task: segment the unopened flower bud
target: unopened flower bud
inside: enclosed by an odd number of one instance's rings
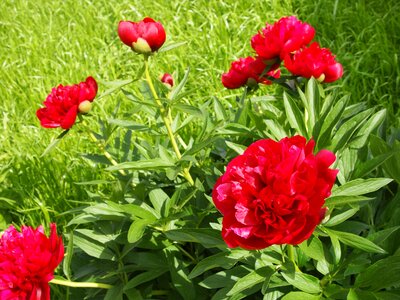
[[[323,72],[317,79],[318,82],[322,83],[325,79],[325,75]]]
[[[161,78],[161,82],[168,87],[171,88],[173,87],[174,83],[172,75],[168,73],[165,73]]]
[[[82,102],[81,102],[78,107],[79,112],[82,113],[86,114],[87,113],[91,110],[92,106],[92,103],[90,101],[86,100]]]
[[[153,51],[152,50],[147,42],[147,41],[142,38],[138,38],[137,41],[132,43],[133,50],[138,53],[143,54],[149,54]]]

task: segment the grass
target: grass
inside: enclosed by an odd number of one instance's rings
[[[189,91],[188,101],[194,104],[201,103],[214,96],[231,100],[239,91],[225,91],[220,82],[220,74],[227,70],[232,60],[252,54],[249,39],[267,22],[273,22],[284,15],[296,14],[313,25],[323,46],[330,47],[345,68],[345,75],[342,81],[343,91],[352,93],[352,102],[365,101],[370,105],[378,104],[388,109],[391,125],[399,126],[398,97],[400,93],[400,68],[398,64],[400,26],[398,19],[400,4],[393,0],[382,2],[374,0],[340,1],[305,0],[282,1],[253,1],[250,7],[247,1],[189,1],[108,1],[104,0],[94,1],[4,0],[0,12],[0,94],[2,98],[0,119],[0,230],[11,222],[35,225],[53,220],[61,213],[88,200],[87,187],[74,183],[110,177],[82,157],[81,153],[98,152],[85,133],[74,129],[58,147],[44,158],[40,157],[47,145],[61,131],[42,129],[34,114],[52,88],[60,83],[69,84],[80,82],[92,74],[100,83],[100,94],[107,89],[106,82],[135,77],[141,60],[119,41],[116,30],[119,19],[138,20],[149,15],[163,23],[167,32],[167,43],[186,41],[186,45],[158,57],[153,74],[157,76],[165,72],[174,72],[175,78],[182,78],[185,70],[190,66]],[[118,95],[112,95],[95,102],[94,111],[112,111],[119,99]],[[68,220],[64,217],[60,217],[61,224]],[[91,125],[98,126],[92,118]]]

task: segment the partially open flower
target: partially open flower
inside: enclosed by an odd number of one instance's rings
[[[265,60],[276,60],[276,62],[283,60],[286,55],[301,48],[311,42],[315,34],[315,31],[313,27],[307,23],[300,22],[295,16],[290,16],[288,17],[283,17],[272,25],[268,24],[259,33],[252,37],[251,42],[252,47],[256,52],[258,56]]]
[[[171,88],[172,86],[173,88],[174,82],[172,75],[168,73],[165,73],[161,78],[161,82],[165,84],[167,86]]]
[[[265,77],[272,76],[270,77],[279,78],[280,74],[280,71],[276,69],[276,66],[267,66],[261,59],[250,57],[245,57],[247,58],[242,58],[232,63],[229,72],[223,74],[221,79],[224,86],[229,89],[234,89],[239,88],[246,85],[251,86],[257,85],[257,83],[269,84],[273,83]]]
[[[317,79],[321,82],[332,82],[337,80],[343,76],[343,68],[341,64],[336,61],[334,56],[328,48],[321,48],[317,42],[313,42],[309,47],[305,47],[293,54],[287,55],[284,60],[285,66],[293,75],[301,76],[307,78],[313,77]]]
[[[61,127],[64,129],[70,129],[75,123],[78,112],[86,113],[90,110],[92,101],[93,101],[97,93],[97,84],[94,78],[88,77],[85,82],[69,86],[64,86],[60,84],[57,88],[53,88],[51,93],[49,94],[44,102],[45,107],[37,110],[36,114],[40,121],[42,126],[46,128],[52,128]]]
[[[146,18],[139,22],[124,21],[120,21],[118,28],[118,34],[122,42],[131,47],[136,52],[142,54],[149,54],[158,50],[164,43],[166,39],[166,34],[164,28],[161,23],[157,22],[147,16]]]
[[[223,214],[222,231],[222,236],[229,247],[241,247],[247,249],[262,249],[274,244],[298,244],[309,238],[317,225],[321,222],[325,215],[324,200],[330,195],[338,170],[328,168],[335,160],[335,155],[329,151],[323,150],[314,155],[313,151],[315,143],[312,139],[308,143],[305,138],[300,136],[296,136],[289,138],[285,138],[277,142],[270,139],[259,140],[248,147],[243,154],[233,159],[226,167],[226,171],[217,181],[214,187],[212,197],[216,207]]]
[[[45,236],[42,225],[35,229],[28,226],[22,226],[20,233],[11,225],[2,235],[0,239],[0,299],[8,300],[15,299],[46,300],[50,300],[50,288],[48,282],[54,278],[54,271],[63,259],[64,253],[64,247],[61,237],[57,235],[55,224],[50,224],[51,232],[49,237]]]

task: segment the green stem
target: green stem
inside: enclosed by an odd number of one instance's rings
[[[296,272],[301,272],[296,263],[295,259],[294,250],[294,246],[292,245],[287,245],[287,254],[290,261],[293,262],[293,263],[295,267]]]
[[[74,282],[65,280],[53,279],[49,283],[56,284],[70,287],[81,288],[96,288],[109,289],[113,288],[113,286],[108,284],[92,282]]]
[[[172,124],[172,119],[169,111],[165,109],[163,105],[158,96],[152,81],[149,71],[148,56],[146,56],[144,61],[145,65],[145,76],[151,92],[156,103],[160,111],[161,116],[165,126],[174,151],[178,159],[181,159],[182,155],[181,154],[174,135],[171,124]],[[193,186],[194,182],[187,168],[183,168],[183,175],[188,182]]]

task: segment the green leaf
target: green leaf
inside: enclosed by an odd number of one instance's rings
[[[357,235],[351,233],[345,232],[336,231],[329,229],[325,228],[324,230],[331,236],[336,236],[342,243],[350,246],[354,248],[362,250],[366,252],[375,253],[379,253],[383,254],[387,252],[386,251],[372,242],[367,239]]]
[[[227,146],[238,154],[240,155],[243,154],[243,152],[248,148],[242,145],[227,141],[225,141],[225,142]]]
[[[97,217],[100,216],[109,216],[124,217],[126,216],[121,208],[115,207],[112,206],[107,203],[100,203],[98,204],[92,205],[87,207],[83,209],[83,213],[84,212],[88,214],[91,214]]]
[[[202,281],[199,285],[208,289],[213,289],[227,287],[232,287],[237,281],[238,280],[243,277],[249,273],[249,269],[243,266],[239,266],[235,267],[231,268],[233,269],[225,270],[221,271],[208,277]],[[191,278],[193,277],[188,277]]]
[[[281,273],[282,275],[288,283],[299,289],[304,292],[312,294],[320,293],[321,291],[320,283],[318,279],[318,278],[308,274],[299,272],[287,272],[285,271]]]
[[[195,287],[188,277],[188,271],[184,263],[181,258],[179,250],[174,246],[169,246],[162,251],[164,251],[168,261],[168,265],[171,276],[172,281],[171,283],[185,300],[196,299],[196,289]]]
[[[332,217],[325,223],[322,225],[330,227],[338,225],[342,223],[353,216],[354,215],[359,211],[359,207],[351,209],[345,211],[345,212],[339,214]]]
[[[340,119],[343,113],[349,99],[349,96],[344,96],[346,97],[341,98],[331,111],[330,111],[326,117],[323,121],[321,128],[320,133],[316,138],[317,148],[321,149],[327,146],[331,142],[331,138],[332,132],[333,129]]]
[[[316,122],[319,115],[320,109],[320,99],[318,83],[314,78],[310,78],[307,83],[304,95],[300,89],[298,89],[300,97],[302,100],[307,112],[308,118],[306,126],[310,131],[314,128]]]
[[[187,41],[183,41],[183,42],[170,43],[170,44],[165,45],[158,50],[159,53],[169,51],[176,48],[180,47],[188,43]]]
[[[136,79],[123,80],[110,82],[106,82],[105,85],[110,86],[112,86],[101,94],[101,95],[96,98],[96,101],[112,93],[117,90],[118,90],[124,86],[129,84],[133,82],[139,78],[139,74],[141,76],[142,72],[143,74],[144,68],[143,71],[138,73]]]
[[[341,258],[341,246],[338,237],[334,235],[330,235],[329,237],[330,237],[332,245],[333,253],[334,263],[337,264],[338,264]]]
[[[393,286],[398,286],[400,279],[400,256],[392,256],[387,258],[379,260],[357,276],[355,284],[356,287],[364,288],[368,288],[368,290],[375,291],[392,287]]]
[[[202,117],[203,115],[202,111],[198,108],[197,107],[185,104],[174,104],[172,107],[177,109],[178,110],[186,113],[195,117]]]
[[[198,152],[209,145],[215,143],[218,138],[216,137],[212,137],[214,138],[209,138],[206,140],[195,144],[189,149],[183,153],[182,158],[185,156],[188,156],[196,154]]]
[[[350,119],[343,123],[334,135],[332,139],[332,145],[334,148],[333,152],[337,152],[345,146],[351,140],[355,133],[357,129],[361,127],[365,122],[369,115],[372,113],[373,109],[368,109],[354,116]]]
[[[358,148],[356,149],[363,147],[366,143],[371,133],[380,125],[381,125],[384,120],[386,116],[386,109],[382,109],[370,117],[366,123],[360,128],[355,139],[348,144],[348,147],[353,148]]]
[[[128,231],[127,239],[129,243],[134,243],[140,240],[142,237],[144,233],[147,226],[152,223],[152,222],[146,219],[138,219],[134,221],[133,221]]]
[[[214,111],[216,115],[216,120],[218,121],[223,120],[227,120],[228,118],[226,111],[226,110],[222,104],[218,99],[217,97],[213,97],[213,103]]]
[[[133,170],[155,170],[168,168],[176,166],[170,162],[162,160],[163,159],[157,158],[155,159],[142,160],[138,161],[128,162],[121,163],[115,166],[111,166],[105,169],[111,171],[126,170],[124,169]]]
[[[65,254],[63,262],[63,271],[68,280],[71,280],[71,263],[73,255],[73,245],[74,247],[73,238],[73,232],[71,231],[68,235],[68,242],[66,254]]]
[[[58,144],[62,139],[69,131],[69,129],[68,129],[66,130],[65,130],[56,137],[47,147],[40,157],[43,157],[50,152],[53,148],[57,146]]]
[[[320,300],[321,298],[320,296],[314,295],[308,293],[300,292],[291,292],[289,293],[283,297],[282,296],[282,300]]]
[[[188,79],[189,74],[190,70],[190,68],[188,68],[185,73],[183,78],[176,87],[173,88],[170,94],[170,98],[172,102],[179,94],[185,85]]]
[[[192,279],[200,275],[206,271],[213,268],[221,267],[225,269],[229,269],[233,267],[238,261],[250,255],[250,251],[235,249],[230,252],[223,252],[207,257],[199,262],[194,268],[187,278]]]
[[[82,250],[88,255],[96,258],[114,261],[116,261],[116,255],[106,246],[102,243],[93,239],[87,237],[87,236],[83,235],[76,231],[73,241],[76,246]]]
[[[169,196],[161,189],[155,189],[150,191],[149,196],[151,202],[156,211],[162,216],[168,216],[169,211],[166,211],[166,202],[170,200]]]
[[[175,241],[182,242],[193,242],[202,244],[205,248],[220,247],[226,247],[226,245],[222,239],[220,231],[215,230],[207,228],[201,229],[194,229],[186,228],[184,229],[177,229],[166,231],[164,232],[168,239]]]
[[[384,162],[383,167],[384,171],[392,178],[395,179],[400,185],[400,148],[399,144],[394,143],[393,147],[391,147],[383,140],[375,135],[371,135],[370,138],[370,143],[369,143],[372,154],[376,157],[385,153],[394,152],[393,156],[388,159],[388,160]]]
[[[150,221],[155,221],[161,216],[150,207],[148,206],[140,206],[133,204],[127,204],[122,206],[125,212],[135,217],[143,219],[146,219]]]
[[[115,240],[118,236],[118,234],[108,234],[91,229],[79,228],[81,229],[75,229],[75,233],[78,233],[90,239],[93,239],[103,244],[105,244]]]
[[[243,277],[238,280],[232,288],[227,294],[227,296],[231,296],[241,292],[245,290],[249,289],[258,284],[260,284],[266,280],[266,278],[272,276],[275,272],[275,270],[269,267],[265,267],[258,269],[250,272],[250,273]]]
[[[385,186],[390,183],[393,179],[383,178],[372,178],[368,179],[358,179],[348,182],[342,186],[336,187],[332,190],[332,196],[336,197],[337,196],[355,196],[362,195],[374,192]]]
[[[347,204],[358,203],[364,201],[369,201],[374,199],[376,198],[371,198],[363,196],[331,196],[331,197],[325,200],[325,207],[327,207],[331,208],[335,206],[342,206]]]
[[[278,290],[273,290],[275,291],[271,291],[264,294],[263,300],[275,300],[282,299],[280,298],[286,294]]]
[[[323,246],[321,241],[315,236],[311,236],[309,239],[304,241],[303,243],[299,244],[299,248],[309,257],[318,261],[319,260],[325,260],[325,258]]]
[[[372,171],[384,163],[390,158],[393,156],[394,152],[389,152],[391,153],[385,153],[372,158],[373,159],[369,159],[364,163],[360,164],[354,171],[352,175],[353,178],[359,178],[363,177],[367,175]]]
[[[279,140],[283,138],[288,136],[288,134],[285,130],[277,121],[273,120],[266,119],[265,121],[264,119],[265,126],[266,124],[267,131],[263,132],[268,136],[276,140]]]
[[[123,290],[124,291],[134,288],[143,283],[148,282],[155,279],[159,277],[168,271],[168,267],[167,269],[166,266],[161,266],[157,269],[154,269],[147,271],[135,276],[124,285]]]
[[[108,290],[104,298],[104,300],[123,300],[123,291],[122,284],[119,284]]]
[[[108,123],[133,130],[136,131],[151,131],[151,129],[147,126],[140,124],[130,120],[109,119],[108,119]]]
[[[377,244],[381,244],[383,242],[391,235],[399,229],[400,229],[400,226],[394,226],[396,227],[392,227],[378,231],[369,235],[368,236],[367,238]]]
[[[285,92],[284,91],[283,97],[285,109],[287,117],[287,118],[291,126],[301,135],[309,138],[309,136],[306,130],[304,123],[304,116],[303,116],[294,100],[291,98],[292,97]]]

